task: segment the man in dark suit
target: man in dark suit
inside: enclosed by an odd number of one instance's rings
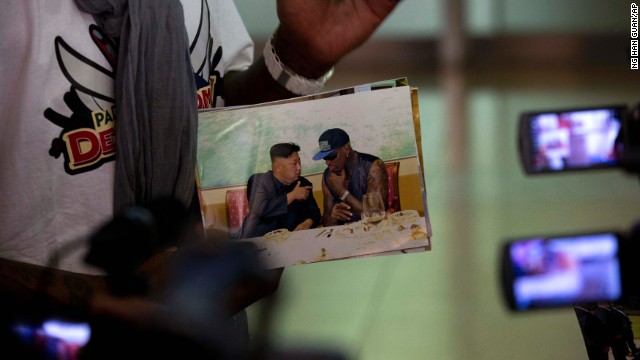
[[[247,189],[247,196],[249,200],[249,212],[243,224],[241,238],[247,238],[261,236],[273,230],[285,228],[291,231],[309,229],[317,226],[320,222],[320,210],[312,194],[312,184],[305,178],[300,176],[301,172],[301,163],[299,155],[300,147],[293,143],[281,143],[271,146],[270,155],[272,163],[272,169],[264,173],[253,174],[248,180]]]

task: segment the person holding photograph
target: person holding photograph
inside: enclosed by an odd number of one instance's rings
[[[0,78],[4,84],[23,84],[18,87],[4,87],[1,92],[0,113],[4,128],[14,136],[1,143],[0,148],[5,155],[0,174],[0,266],[0,292],[10,294],[35,291],[38,281],[16,281],[21,273],[28,272],[27,279],[37,279],[52,270],[61,279],[73,278],[93,291],[79,292],[60,279],[60,285],[47,289],[51,298],[66,303],[89,305],[94,294],[103,292],[104,272],[83,262],[86,247],[71,247],[73,242],[86,237],[124,208],[132,204],[143,205],[159,195],[174,195],[186,205],[192,203],[195,184],[193,177],[197,112],[195,98],[202,107],[248,104],[287,98],[320,91],[337,62],[368,39],[395,7],[399,1],[321,1],[305,2],[278,0],[277,5],[279,23],[261,55],[254,60],[253,43],[232,1],[209,0],[148,2],[136,1],[64,0],[52,8],[46,1],[12,3],[2,14],[0,45],[4,55]],[[67,249],[56,266],[50,266],[50,260],[60,249]],[[252,297],[233,308],[240,310],[260,297]],[[156,135],[138,131],[152,126],[163,133]],[[142,125],[135,122],[142,118],[154,120]],[[164,60],[145,63],[148,58]],[[143,18],[139,26],[130,26]]]
[[[315,199],[312,194],[312,183],[301,175],[301,163],[299,154],[300,148],[296,143],[279,143],[272,146],[270,150],[271,164],[272,169],[264,173],[253,174],[248,180],[247,189],[247,196],[249,200],[249,212],[243,224],[241,238],[247,238],[261,236],[273,230],[285,228],[290,231],[310,229],[319,225],[321,217],[319,208]]]
[[[366,193],[379,192],[382,199],[386,199],[388,195],[388,179],[387,172],[384,162],[376,156],[355,151],[351,146],[349,135],[343,129],[333,128],[327,130],[320,135],[319,140],[320,151],[313,156],[313,160],[324,160],[327,166],[323,174],[322,186],[324,203],[323,222],[324,226],[337,225],[360,220],[363,208],[362,201],[363,197]],[[385,203],[385,208],[389,205]]]
[[[28,304],[29,300],[41,297],[58,308],[95,312],[96,300],[109,298],[109,311],[124,309],[107,289],[105,271],[83,261],[88,249],[87,238],[102,225],[130,206],[144,206],[161,196],[174,196],[186,206],[198,207],[194,198],[195,149],[198,108],[251,104],[319,92],[339,60],[368,39],[395,7],[399,1],[276,1],[279,23],[263,51],[254,61],[254,45],[232,0],[159,1],[61,0],[54,5],[43,0],[25,2],[11,2],[0,15],[0,50],[3,55],[0,82],[19,85],[0,88],[0,117],[3,129],[12,135],[0,143],[3,159],[0,181],[0,304]],[[276,280],[269,289],[248,288],[232,297],[228,313],[235,314],[277,289]],[[164,268],[165,261],[159,261],[148,276],[155,279]],[[146,261],[170,258],[162,249]],[[237,328],[247,334],[246,319]],[[2,306],[14,313],[21,313],[12,306]]]

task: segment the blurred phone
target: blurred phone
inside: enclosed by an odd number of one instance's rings
[[[615,232],[599,232],[582,234],[526,238],[508,241],[504,245],[502,251],[502,267],[501,272],[503,293],[510,309],[518,311],[523,311],[541,308],[560,307],[602,301],[616,302],[622,299],[624,294],[626,265],[622,256],[624,245],[622,234]]]
[[[627,105],[608,105],[598,107],[529,112],[521,115],[519,127],[519,147],[521,162],[526,174],[543,174],[569,171],[598,169],[619,167],[619,154],[622,150],[623,138],[621,132],[627,112]]]

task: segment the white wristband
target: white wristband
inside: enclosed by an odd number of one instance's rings
[[[345,201],[345,200],[350,193],[347,189],[340,198],[341,201]]]
[[[314,80],[305,78],[295,73],[282,62],[276,53],[272,43],[273,35],[265,45],[263,53],[266,66],[273,79],[291,92],[298,95],[308,95],[320,92],[333,73],[334,69],[333,67],[324,75],[318,79]]]

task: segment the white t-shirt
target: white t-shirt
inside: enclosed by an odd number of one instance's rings
[[[114,120],[114,52],[118,45],[110,42],[96,25],[91,15],[78,10],[73,0],[32,0],[7,2],[0,13],[0,52],[2,59],[0,70],[0,210],[0,257],[46,266],[55,251],[60,251],[61,258],[56,267],[74,272],[99,273],[82,261],[86,250],[86,238],[113,217],[114,151],[113,130]],[[253,46],[232,0],[182,0],[189,41],[193,45],[192,58],[198,86],[199,104],[203,107],[224,105],[218,95],[214,104],[207,100],[212,89],[207,86],[210,76],[248,67],[253,59]],[[222,43],[225,47],[221,57],[216,55]]]

